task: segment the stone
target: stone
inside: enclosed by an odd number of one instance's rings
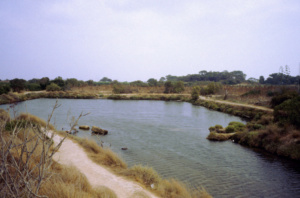
[[[78,127],[80,128],[79,129],[85,130],[89,130],[91,128],[87,125],[82,125]]]
[[[93,133],[94,133],[102,135],[107,135],[108,131],[100,128],[101,127],[92,126],[92,129],[91,129]]]

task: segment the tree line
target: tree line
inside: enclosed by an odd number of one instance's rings
[[[167,75],[166,77],[162,77],[158,80],[154,78],[150,78],[145,82],[139,80],[131,82],[118,82],[117,80],[113,80],[107,77],[104,77],[97,82],[92,80],[84,81],[73,78],[64,79],[59,76],[52,80],[47,77],[44,77],[40,79],[34,78],[28,81],[16,78],[11,80],[0,81],[0,94],[7,93],[11,90],[17,92],[25,90],[32,91],[46,90],[53,91],[63,90],[65,91],[70,89],[73,87],[78,87],[90,85],[91,86],[112,84],[114,87],[117,93],[127,92],[126,90],[126,86],[138,86],[142,87],[153,86],[165,86],[165,93],[178,93],[182,92],[182,86],[194,86],[202,84],[209,84],[213,82],[222,84],[233,85],[245,82],[251,83],[275,85],[292,85],[299,84],[300,80],[300,76],[291,76],[289,70],[289,66],[281,67],[279,72],[270,74],[266,80],[262,75],[259,79],[252,78],[246,79],[246,75],[241,71],[235,71],[229,72],[225,70],[221,72],[203,70],[196,74],[190,74],[183,76],[179,76]],[[208,90],[202,90],[203,93],[210,91]]]

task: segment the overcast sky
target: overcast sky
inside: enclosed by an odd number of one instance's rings
[[[93,80],[98,81],[103,77],[121,81],[147,80],[152,77],[158,79],[169,74],[179,76],[197,73],[202,70],[213,71],[229,71],[240,70],[247,74],[247,78],[253,77],[258,78],[261,74],[267,78],[269,74],[279,72],[279,67],[289,65],[292,76],[299,75],[300,53],[300,0],[294,0],[47,0],[0,0],[0,79],[22,78],[28,80],[34,78],[48,77],[52,79],[61,75],[64,79],[74,77],[81,80]]]

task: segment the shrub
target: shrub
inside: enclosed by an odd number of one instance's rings
[[[46,90],[49,91],[60,91],[61,89],[57,84],[53,83],[52,83],[46,87]]]
[[[233,121],[235,122],[231,122],[230,121],[229,126],[233,126],[234,127],[234,131],[236,132],[239,131],[243,131],[246,127],[243,123],[239,122],[237,122]]]
[[[3,84],[5,85],[0,85],[0,96],[1,94],[5,94],[9,93],[10,89],[10,88],[9,84]]]
[[[41,193],[40,190],[51,177],[54,174],[51,172],[52,162],[52,156],[58,149],[61,144],[55,147],[53,145],[52,137],[47,137],[39,127],[34,127],[30,125],[25,129],[17,125],[13,129],[13,131],[6,131],[4,127],[6,125],[0,125],[0,158],[1,162],[0,167],[1,172],[0,187],[0,197],[40,197]],[[3,133],[8,132],[10,133]]]
[[[193,101],[194,99],[194,101],[198,100],[200,92],[200,87],[198,86],[194,86],[192,89],[191,97]]]
[[[261,90],[257,89],[253,89],[255,90],[251,90],[241,95],[243,97],[255,95],[260,95],[261,94]]]
[[[231,138],[232,136],[232,134],[226,134],[222,133],[210,132],[206,139],[214,141],[225,141]]]
[[[36,83],[28,83],[26,86],[29,91],[37,91],[41,90],[41,88],[40,84]]]
[[[235,132],[235,127],[231,125],[230,125],[226,127],[225,132],[227,133],[231,133]]]
[[[295,91],[286,91],[281,94],[277,95],[272,98],[270,103],[272,108],[276,107],[276,106],[281,104],[285,101],[289,99],[291,99],[300,95]]]
[[[282,125],[286,125],[291,124],[299,128],[300,128],[300,96],[287,100],[275,107],[274,112],[274,120],[278,122]]]

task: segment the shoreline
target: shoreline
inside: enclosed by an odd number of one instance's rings
[[[212,99],[206,97],[200,96],[198,100],[194,101],[191,100],[189,94],[120,94],[104,95],[98,96],[94,94],[86,94],[74,95],[77,93],[71,92],[66,92],[60,91],[58,92],[46,92],[30,93],[22,94],[30,97],[25,97],[21,95],[19,102],[27,100],[43,98],[52,98],[75,99],[100,99],[123,100],[150,100],[169,101],[188,102],[193,105],[202,106],[209,109],[240,117],[244,119],[249,123],[254,120],[258,120],[264,117],[273,117],[273,109],[268,108],[259,106],[232,102]],[[278,156],[286,157],[293,160],[299,160],[298,157],[291,157],[290,153],[282,152],[274,152],[274,150],[271,151],[264,147],[259,144],[251,144],[251,142],[244,141],[241,137],[244,137],[244,139],[249,139],[248,136],[253,137],[253,132],[251,131],[249,132],[245,132],[244,136],[237,135],[233,136],[236,143],[252,148],[258,148]],[[269,122],[261,125],[265,128],[269,126]],[[256,141],[259,139],[255,139]],[[256,132],[256,130],[253,131]]]

